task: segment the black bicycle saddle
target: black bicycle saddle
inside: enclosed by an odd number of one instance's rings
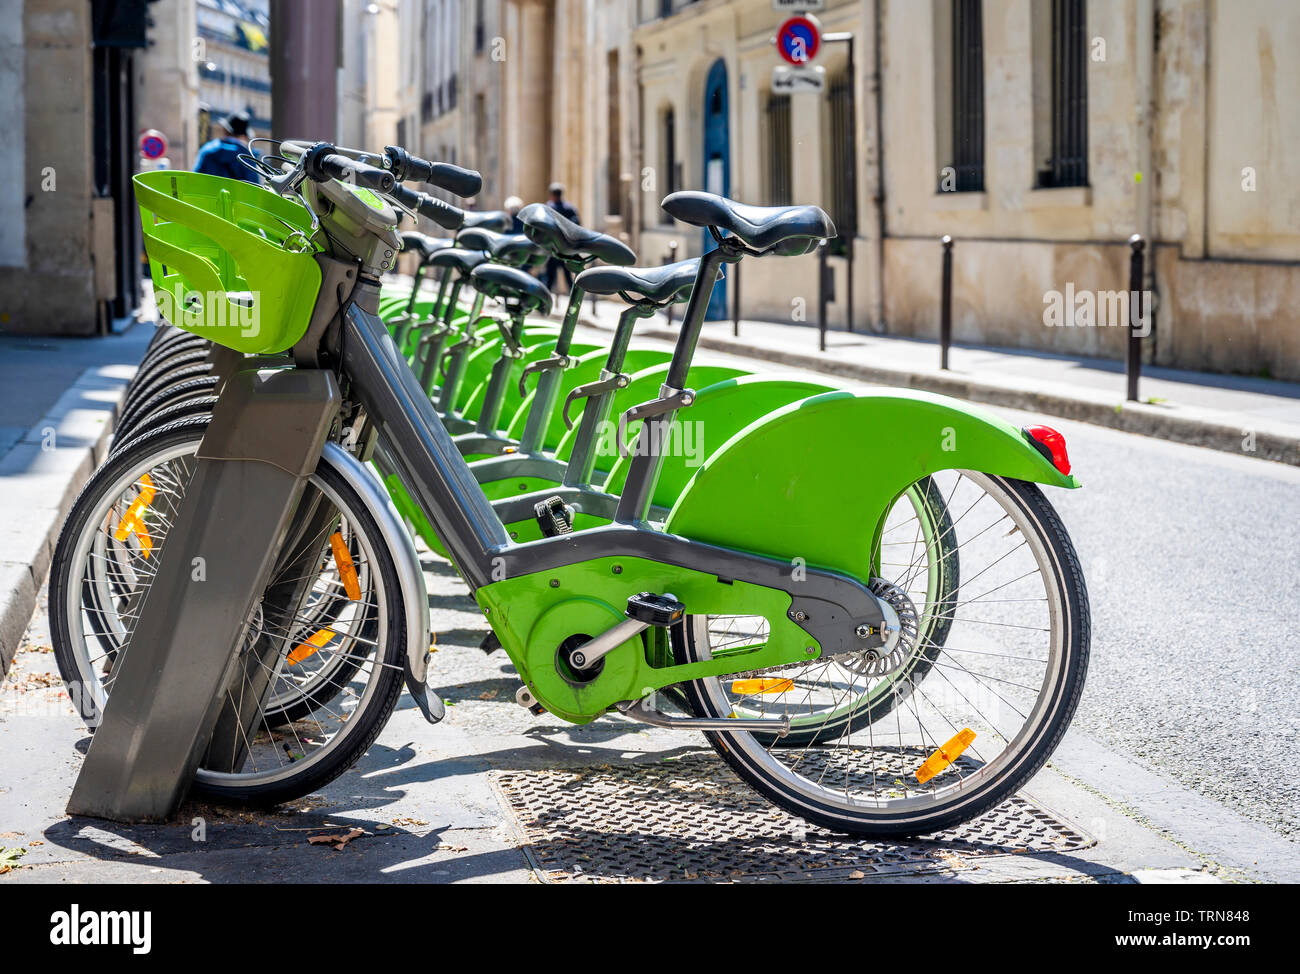
[[[446,238],[434,238],[416,231],[401,231],[399,235],[402,241],[402,248],[404,252],[412,252],[418,255],[421,262],[426,262],[438,251],[454,246],[453,240]]]
[[[663,199],[662,208],[675,219],[694,225],[728,231],[753,250],[784,256],[795,256],[813,251],[821,240],[834,237],[836,232],[833,222],[821,208],[812,205],[763,207],[741,204],[719,196],[699,191],[679,191]]]
[[[549,314],[552,304],[552,295],[541,281],[521,270],[500,264],[481,264],[470,276],[471,282],[477,291],[489,297],[500,298],[510,302],[517,302],[520,311],[527,313],[535,310],[543,314]]]
[[[607,295],[620,294],[632,302],[644,300],[656,304],[668,304],[688,297],[699,267],[700,258],[693,258],[661,266],[643,267],[614,267],[600,266],[587,269],[575,277],[573,286],[582,288],[588,294]]]
[[[453,268],[463,273],[468,273],[488,259],[487,255],[480,251],[453,247],[440,250],[431,257],[428,262],[432,266]]]
[[[524,233],[535,242],[562,257],[583,258],[593,257],[607,264],[625,266],[635,263],[635,253],[623,243],[612,236],[582,227],[566,218],[552,207],[542,203],[534,203],[523,208],[519,213]]]

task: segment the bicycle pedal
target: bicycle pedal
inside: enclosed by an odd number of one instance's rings
[[[502,644],[494,631],[489,631],[484,637],[480,643],[479,648],[486,654],[490,654],[502,648]]]
[[[571,508],[567,507],[559,496],[553,496],[535,505],[535,515],[544,537],[554,537],[573,532],[573,513]]]
[[[628,618],[644,623],[648,626],[663,628],[670,627],[681,620],[685,612],[685,605],[676,599],[671,593],[659,594],[648,592],[641,592],[628,599],[626,614]]]

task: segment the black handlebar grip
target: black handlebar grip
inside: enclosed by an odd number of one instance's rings
[[[414,210],[448,230],[459,230],[463,224],[465,215],[462,210],[434,197],[412,190],[399,184],[388,194],[407,207]]]
[[[449,164],[431,162],[409,153],[403,147],[390,145],[385,148],[385,153],[399,181],[414,180],[431,184],[461,197],[475,196],[482,189],[482,178],[478,172]]]
[[[333,178],[367,188],[380,193],[390,193],[396,184],[396,180],[391,172],[364,164],[336,154],[326,154],[319,157],[316,162],[322,172]]]
[[[462,198],[476,196],[482,188],[482,178],[479,172],[445,163],[429,163],[429,175],[423,180]]]
[[[422,198],[418,210],[420,214],[427,217],[445,229],[452,230],[459,230],[463,225],[465,217],[464,211],[443,201],[433,197],[421,194]]]

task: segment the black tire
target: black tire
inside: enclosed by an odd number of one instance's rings
[[[127,413],[168,385],[172,384],[179,379],[188,378],[209,373],[211,369],[207,353],[201,352],[187,352],[177,358],[180,360],[174,363],[167,361],[154,366],[146,371],[138,372],[134,386],[124,397],[122,403],[122,414]]]
[[[216,384],[216,377],[204,377],[164,391],[139,407],[132,415],[129,422],[123,421],[114,429],[113,442],[114,450],[134,437],[146,431],[178,420],[211,413],[218,399],[212,392]]]
[[[135,388],[149,383],[158,376],[169,371],[208,361],[210,356],[209,351],[201,347],[183,346],[174,350],[170,348],[159,354],[148,356],[140,362],[133,380],[132,389],[128,391],[128,396],[132,394]]]
[[[377,648],[379,667],[373,688],[347,722],[344,742],[282,779],[248,785],[219,780],[201,769],[190,793],[215,802],[260,807],[292,800],[324,786],[350,768],[371,744],[391,715],[402,689],[402,659],[405,649],[407,624],[396,567],[374,521],[356,493],[329,463],[321,462],[315,475],[343,500],[347,516],[371,540],[371,564],[378,573],[385,593],[385,637]],[[135,438],[114,453],[86,484],[65,521],[54,554],[50,576],[50,630],[56,662],[72,698],[92,727],[98,723],[98,712],[90,693],[80,690],[84,677],[79,656],[84,650],[71,628],[66,610],[72,586],[81,584],[75,560],[76,546],[105,491],[151,457],[188,444],[196,447],[208,422],[201,418],[169,424]],[[339,668],[305,700],[283,712],[283,722],[295,720],[333,698],[362,663]],[[366,621],[365,638],[374,639],[380,632],[378,618]],[[92,631],[102,630],[90,608]]]
[[[160,394],[177,387],[184,383],[212,375],[208,365],[195,365],[157,377],[147,386],[139,387],[136,394],[124,403],[119,414],[122,426],[134,423],[144,405]]]
[[[1026,784],[1048,760],[1068,728],[1084,686],[1089,653],[1090,619],[1086,588],[1076,551],[1054,508],[1036,484],[1001,478],[989,478],[1004,488],[1037,531],[1050,558],[1055,583],[1062,594],[1063,660],[1051,688],[1045,717],[1033,729],[1027,746],[1019,750],[1001,773],[968,789],[959,789],[952,800],[931,812],[893,818],[865,806],[852,813],[791,789],[755,756],[750,734],[707,732],[704,736],[733,771],[777,806],[818,826],[832,831],[868,837],[891,838],[928,834],[957,826],[981,815],[1005,801]],[[689,618],[672,630],[671,639],[676,660],[691,663],[703,657],[695,635],[698,625]],[[725,718],[703,680],[681,685],[694,714]]]
[[[210,344],[201,339],[191,336],[192,340],[171,342],[160,348],[148,351],[142,359],[137,368],[137,377],[145,372],[168,362],[172,362],[178,357],[197,353],[208,354],[210,350]]]

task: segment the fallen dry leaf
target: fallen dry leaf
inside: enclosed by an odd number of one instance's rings
[[[353,828],[347,832],[333,833],[311,836],[308,839],[309,844],[324,844],[329,845],[336,851],[340,851],[353,840],[365,834],[362,830]]]

